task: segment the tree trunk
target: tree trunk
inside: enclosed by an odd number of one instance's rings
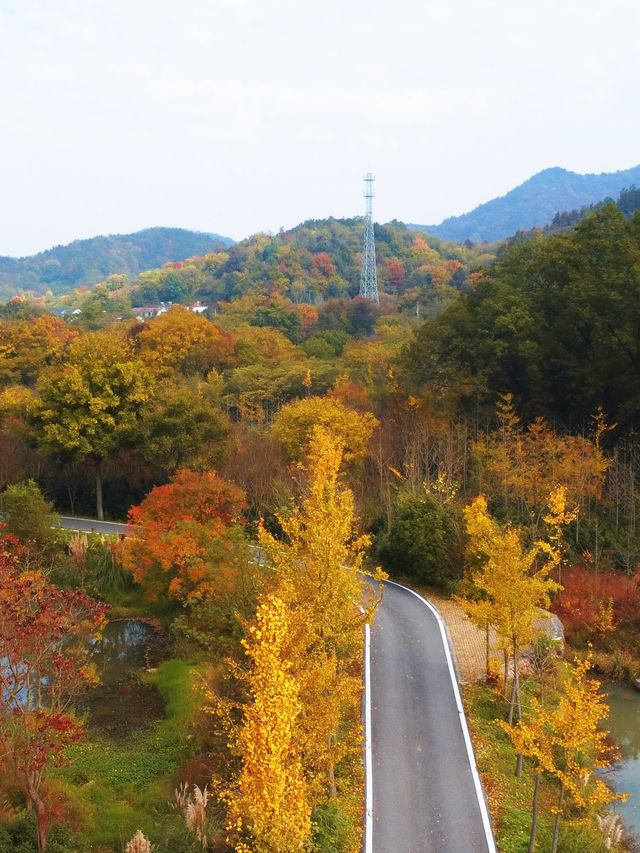
[[[513,689],[510,710],[510,718],[509,723],[512,724],[514,705],[517,712],[517,722],[521,724],[522,718],[522,713],[520,693],[519,670],[519,649],[517,641],[514,640],[513,645],[514,676],[513,679]],[[517,758],[515,774],[518,779],[522,775],[523,757],[521,752],[517,754]]]
[[[487,622],[485,630],[485,644],[486,666],[486,678],[489,679],[490,675],[490,626],[488,622]]]
[[[539,766],[536,773],[533,796],[532,811],[532,821],[528,851],[528,853],[534,853],[537,827],[538,805],[538,797],[541,772]]]
[[[27,780],[26,792],[28,804],[32,807],[36,816],[37,846],[38,851],[44,851],[46,846],[46,812],[45,805],[37,789]]]
[[[504,678],[503,697],[506,702],[508,695],[508,678],[509,658],[507,648],[503,649],[504,671]]]
[[[335,772],[333,766],[327,770],[327,774],[329,791],[329,797],[332,799],[337,796],[337,790],[335,776]]]
[[[507,721],[510,726],[513,725],[513,719],[515,704],[515,688],[516,690],[515,680],[512,681],[510,701],[508,713]]]
[[[561,786],[557,809],[553,838],[551,853],[557,853],[557,847],[559,835],[559,830],[563,800],[564,791],[564,787]]]
[[[102,481],[102,474],[101,469],[102,461],[99,457],[95,459],[96,483],[96,509],[97,519],[101,521],[103,520],[103,504]]]

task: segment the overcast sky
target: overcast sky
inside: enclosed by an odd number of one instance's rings
[[[306,219],[363,215],[363,173],[375,172],[374,220],[433,224],[503,194],[545,167],[560,166],[579,172],[617,171],[640,164],[640,0],[392,0],[173,0],[0,0],[0,255],[28,255],[74,239],[164,225],[209,231],[240,239],[258,231],[278,232]]]

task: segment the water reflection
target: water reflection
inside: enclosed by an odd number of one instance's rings
[[[157,632],[147,623],[132,619],[122,619],[108,622],[103,631],[101,639],[92,644],[91,656],[103,685],[107,686],[115,684],[128,676],[131,672],[145,667],[151,664],[151,651],[157,644]]]
[[[101,639],[92,645],[91,656],[97,670],[101,683],[86,694],[82,703],[83,708],[89,712],[91,724],[98,726],[103,732],[115,737],[124,736],[163,714],[164,704],[155,687],[140,680],[141,670],[158,665],[162,656],[165,639],[154,627],[142,621],[131,619],[111,620],[105,627]]]
[[[607,772],[606,779],[618,791],[632,794],[626,803],[615,802],[611,807],[621,814],[627,826],[636,834],[640,834],[640,693],[627,685],[619,684],[606,685],[606,692],[610,707],[610,715],[606,724],[620,750],[621,758],[611,771]]]

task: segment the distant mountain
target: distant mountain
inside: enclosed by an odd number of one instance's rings
[[[445,219],[440,225],[409,225],[412,229],[423,230],[442,239],[452,241],[493,242],[505,239],[520,230],[524,231],[550,223],[557,212],[577,210],[607,198],[617,198],[622,190],[633,185],[640,185],[640,165],[627,170],[609,173],[583,175],[557,167],[543,170],[503,196],[482,204],[469,213]]]
[[[55,247],[32,256],[20,258],[0,257],[0,301],[23,291],[43,293],[50,289],[56,296],[83,285],[90,286],[114,274],[138,275],[142,271],[163,266],[168,262],[177,262],[196,255],[200,256],[230,245],[235,241],[219,235],[176,228],[156,227],[125,235],[101,236],[75,241],[68,245]]]

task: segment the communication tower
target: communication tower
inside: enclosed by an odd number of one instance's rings
[[[364,177],[366,188],[364,195],[366,202],[365,231],[364,236],[360,286],[360,296],[379,303],[377,279],[374,233],[372,214],[372,200],[375,195],[372,188],[375,177],[370,171]]]

